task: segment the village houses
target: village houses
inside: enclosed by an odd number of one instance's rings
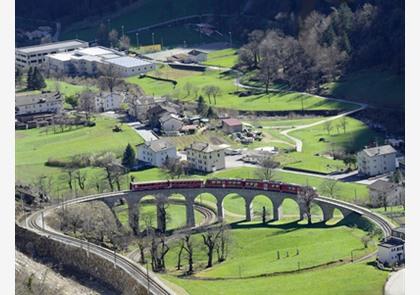
[[[137,158],[141,163],[146,164],[157,167],[161,167],[167,159],[177,159],[177,153],[175,145],[164,139],[157,139],[159,140],[147,141],[136,146],[137,148]]]
[[[396,170],[396,156],[397,152],[392,146],[388,145],[381,146],[369,148],[367,148],[361,151],[357,154],[357,163],[359,171],[359,174],[369,176],[369,177],[387,173],[392,172]]]
[[[187,161],[190,167],[195,170],[203,172],[213,172],[217,170],[225,169],[225,147],[221,146],[216,146],[208,143],[196,142],[191,144],[187,149],[186,147],[187,155]]]

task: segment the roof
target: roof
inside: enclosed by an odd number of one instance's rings
[[[398,238],[392,237],[390,237],[379,244],[379,246],[387,248],[392,248],[397,246],[404,245],[404,241]]]
[[[86,47],[88,46],[88,42],[83,41],[75,39],[73,40],[69,40],[58,42],[49,43],[32,46],[23,47],[17,48],[18,51],[26,53],[34,53],[44,51],[56,50],[68,47],[75,47],[79,46],[82,47]]]
[[[148,147],[150,149],[155,152],[163,151],[172,148],[176,148],[174,144],[164,139],[157,139],[159,140],[147,141],[143,144]],[[141,143],[140,145],[142,145]]]
[[[191,51],[187,53],[190,55],[197,56],[201,54],[206,54],[207,56],[207,53],[205,52],[194,49],[195,50],[191,50]]]
[[[194,142],[187,148],[196,151],[203,152],[207,152],[205,153],[216,151],[223,150],[227,147],[222,146],[218,146],[207,143],[199,142]]]
[[[62,101],[60,93],[56,92],[52,92],[54,93],[31,94],[27,95],[19,95],[15,96],[15,106],[21,106],[34,104],[50,102],[55,101]]]
[[[136,67],[141,66],[148,65],[152,64],[148,61],[144,60],[128,56],[125,56],[121,57],[109,59],[108,58],[107,62],[110,63],[124,67],[130,68],[131,67]]]
[[[367,156],[371,157],[379,155],[383,155],[396,153],[396,150],[390,145],[385,145],[381,146],[364,149],[363,151],[367,154]]]
[[[230,118],[228,119],[224,119],[221,121],[225,124],[229,126],[242,126],[242,124],[238,119]]]
[[[160,118],[159,120],[162,124],[163,123],[169,120],[170,119],[174,119],[180,121],[182,121],[178,116],[174,114],[169,112],[165,112]]]
[[[64,52],[66,53],[58,53],[49,55],[48,57],[56,59],[62,61],[70,61],[72,58],[72,54],[70,53]]]
[[[78,53],[80,53],[84,55],[95,55],[93,56],[101,55],[114,54],[116,53],[112,50],[104,47],[98,46],[94,47],[91,47],[78,50]]]
[[[197,126],[195,125],[184,125],[181,129],[182,131],[186,131],[195,130],[197,129]]]

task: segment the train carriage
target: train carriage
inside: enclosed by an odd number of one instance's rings
[[[272,181],[268,183],[268,190],[271,191],[276,191],[281,192],[283,183],[279,182],[272,182]]]
[[[267,181],[258,180],[254,179],[247,179],[243,181],[244,183],[244,188],[247,189],[248,189],[267,190],[269,182]]]
[[[169,181],[156,181],[152,182],[148,182],[144,183],[140,182],[135,182],[137,183],[131,182],[130,185],[130,190],[133,191],[151,190],[166,189],[169,187]]]
[[[170,183],[170,188],[202,188],[204,183],[204,181],[200,179],[201,180],[171,180]]]

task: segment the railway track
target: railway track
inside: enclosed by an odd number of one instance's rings
[[[49,227],[43,223],[42,216],[44,213],[44,216],[50,211],[60,206],[61,205],[55,205],[39,211],[29,216],[25,221],[25,226],[36,233],[65,244],[85,249],[89,253],[93,253],[115,264],[115,267],[119,267],[135,279],[148,290],[148,294],[159,295],[175,295],[176,293],[170,289],[152,273],[149,273],[147,269],[136,263],[126,257],[105,248],[92,243],[68,236]],[[103,198],[105,195],[95,195],[97,196],[83,197],[65,202],[66,205],[75,204]],[[110,196],[115,196],[118,194],[107,194]]]
[[[119,267],[134,278],[142,285],[148,288],[150,294],[163,295],[177,294],[169,288],[152,273],[149,273],[146,269],[129,258],[121,255],[110,250],[92,243],[68,236],[49,227],[43,223],[43,216],[45,216],[51,211],[63,204],[57,204],[36,212],[28,216],[21,224],[30,230],[40,235],[46,236],[62,243],[85,249],[89,253],[93,253],[113,263],[115,267]],[[319,197],[315,199],[320,202],[326,203],[352,211],[361,215],[377,225],[382,231],[385,237],[391,235],[392,225],[380,215],[373,212],[366,208],[343,201],[324,197]],[[199,232],[218,220],[213,209],[203,204],[195,203],[193,208],[204,215],[204,222],[194,228],[185,230],[193,231],[194,233]],[[93,195],[70,200],[63,202],[64,205],[69,205],[103,199],[109,197],[116,197],[123,196],[129,191],[121,191],[121,192]],[[182,229],[176,232],[182,234]]]

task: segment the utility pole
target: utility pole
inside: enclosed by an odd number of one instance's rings
[[[230,45],[232,48],[232,33],[233,32],[229,31],[230,41]]]
[[[140,33],[136,32],[136,42],[138,48],[139,46],[139,34]]]
[[[122,36],[124,36],[124,25],[122,25],[121,28],[122,32]]]
[[[147,285],[147,294],[149,295],[150,293],[150,287],[149,274],[148,261],[146,261],[146,269]]]
[[[154,31],[153,33],[152,31],[152,44],[155,45]]]

